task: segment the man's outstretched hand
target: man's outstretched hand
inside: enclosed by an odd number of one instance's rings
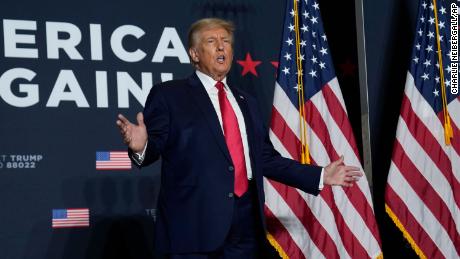
[[[363,173],[361,172],[359,167],[351,166],[345,166],[343,162],[345,157],[341,156],[338,160],[334,161],[324,168],[324,184],[331,185],[338,185],[342,186],[349,187],[353,186],[353,183],[359,180]]]
[[[121,114],[118,115],[118,119],[116,123],[119,128],[125,144],[132,150],[137,153],[141,153],[143,150],[147,142],[147,132],[146,127],[144,123],[143,115],[140,111],[137,116],[137,121],[138,125],[132,123],[126,118]]]

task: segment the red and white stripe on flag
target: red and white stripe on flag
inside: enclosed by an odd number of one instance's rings
[[[407,74],[405,87],[387,183],[385,198],[386,211],[421,258],[460,258],[460,102],[460,96],[454,94],[451,88],[451,75],[456,72],[452,69],[450,42],[449,38],[451,26],[447,25],[450,18],[448,10],[449,1],[441,0],[434,2],[421,0],[417,20],[417,24],[410,66]],[[448,111],[453,132],[450,145],[446,144],[445,137],[443,103],[445,103]]]
[[[385,200],[387,212],[403,233],[419,256],[423,258],[460,258],[460,134],[460,96],[449,103],[448,108],[454,133],[454,137],[450,146],[445,145],[442,111],[437,114],[417,89],[412,74],[408,73],[401,111],[399,119],[391,164],[387,184]]]
[[[89,222],[89,208],[73,208],[71,209],[53,209],[52,214],[52,228],[59,228],[80,227],[89,227],[90,223]]]
[[[132,168],[132,164],[127,151],[100,151],[96,152],[96,169],[99,170],[128,170]]]
[[[315,1],[305,1],[287,0],[283,34],[280,52],[279,68],[274,97],[270,134],[270,138],[274,146],[282,156],[299,160],[301,147],[299,107],[303,106],[307,131],[307,141],[312,164],[325,166],[343,155],[345,164],[361,167],[358,152],[340,88],[334,70],[325,32],[322,24],[319,4]],[[382,255],[378,230],[376,222],[367,178],[363,177],[351,188],[325,186],[318,197],[313,196],[296,189],[265,179],[264,185],[266,197],[265,208],[270,241],[284,258],[376,258]],[[303,91],[298,79],[298,75],[302,75]],[[304,105],[298,105],[302,98]],[[299,99],[299,92],[304,95]]]
[[[265,209],[269,234],[282,255],[289,258],[376,258],[382,255],[378,230],[373,211],[373,205],[367,180],[365,175],[351,188],[325,186],[318,197],[307,194],[297,189],[266,179],[264,183],[266,196]],[[335,77],[306,102],[305,109],[308,141],[312,164],[324,166],[344,155],[346,165],[361,166],[351,126],[349,122],[344,102],[337,79]],[[270,138],[274,146],[282,156],[299,160],[300,131],[298,110],[292,103],[281,86],[276,82],[270,134]]]

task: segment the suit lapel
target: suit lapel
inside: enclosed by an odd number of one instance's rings
[[[226,157],[230,162],[232,161],[228,150],[222,130],[216,113],[211,101],[203,85],[196,74],[194,72],[193,75],[189,77],[188,82],[190,87],[189,89],[189,93],[192,97],[206,119],[207,123],[211,130],[213,136],[222,151]]]

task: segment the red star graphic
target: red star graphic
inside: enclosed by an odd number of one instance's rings
[[[262,62],[260,61],[253,61],[249,53],[246,54],[246,59],[244,60],[237,60],[237,63],[243,67],[242,76],[244,76],[249,72],[256,76],[258,76],[256,69],[256,65],[257,66]]]

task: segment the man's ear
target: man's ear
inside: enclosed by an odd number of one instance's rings
[[[191,59],[194,63],[198,63],[199,61],[199,59],[196,49],[192,47],[192,48],[189,49],[189,54],[191,58]]]

